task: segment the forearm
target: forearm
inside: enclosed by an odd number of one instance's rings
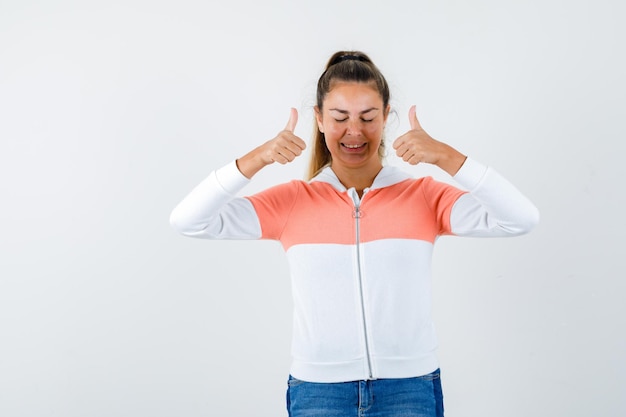
[[[463,196],[455,203],[451,216],[451,224],[453,233],[465,236],[513,236],[527,233],[535,227],[539,220],[539,212],[534,204],[512,184],[494,170],[483,165],[469,158],[454,178],[460,184],[469,190],[469,194]]]
[[[212,172],[209,176],[194,188],[176,207],[170,215],[170,223],[175,230],[188,236],[208,238],[258,238],[259,234],[258,220],[250,202],[246,199],[235,197],[236,193],[240,190],[249,182],[236,167],[234,161],[224,167]]]
[[[268,165],[268,162],[263,159],[263,151],[261,147],[257,147],[240,158],[236,160],[236,165],[239,170],[246,178],[251,179],[255,174]]]
[[[458,172],[465,162],[467,158],[467,156],[461,153],[447,144],[441,143],[444,150],[440,153],[442,155],[436,163],[437,166],[447,172],[450,176],[454,177]]]

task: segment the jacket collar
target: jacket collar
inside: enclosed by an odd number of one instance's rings
[[[387,187],[412,178],[412,177],[398,168],[393,166],[384,166],[375,178],[369,190],[372,190]],[[346,187],[341,183],[330,166],[326,166],[316,177],[312,178],[310,182],[324,182],[329,184],[334,187],[337,191],[342,192],[347,191]]]

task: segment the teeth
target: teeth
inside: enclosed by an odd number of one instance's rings
[[[344,144],[344,146],[348,148],[355,149],[360,147],[363,145],[352,145]]]

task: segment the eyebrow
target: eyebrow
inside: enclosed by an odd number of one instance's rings
[[[339,109],[335,108],[332,108],[328,110],[330,111],[334,111],[338,112],[342,114],[348,114],[350,113],[346,110]],[[362,111],[358,114],[364,114],[370,112],[374,110],[379,110],[379,108],[377,108],[373,107]]]

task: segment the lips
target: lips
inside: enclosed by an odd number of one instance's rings
[[[341,143],[341,146],[348,149],[353,150],[357,150],[362,148],[365,147],[366,143],[356,144],[351,144]]]

